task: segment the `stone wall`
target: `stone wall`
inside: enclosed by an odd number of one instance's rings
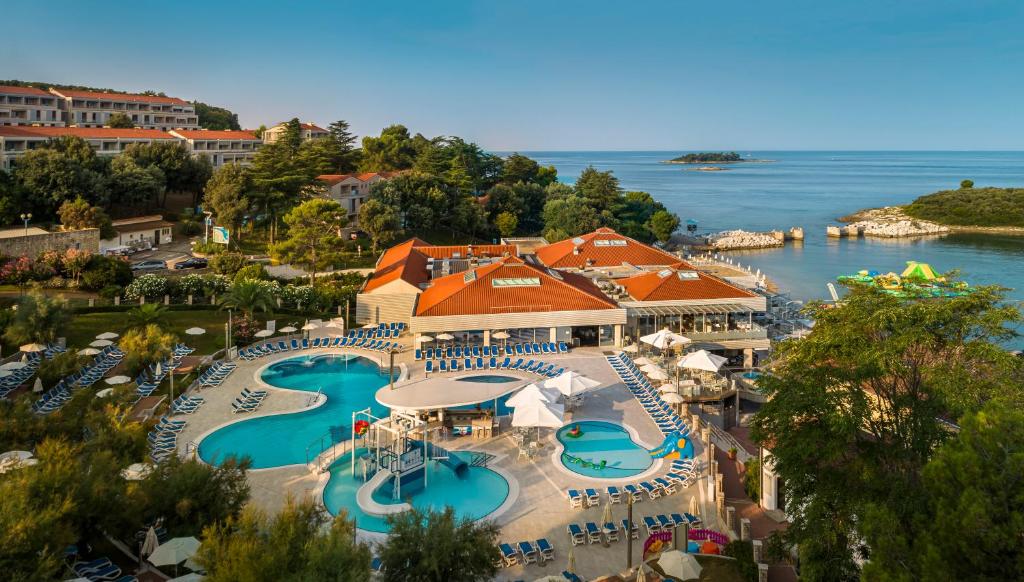
[[[5,238],[0,238],[0,255],[15,257],[22,256],[36,257],[39,253],[49,250],[64,250],[68,248],[77,248],[95,253],[99,252],[100,231],[96,228],[71,231],[58,231],[41,234],[34,234],[30,232],[28,236],[12,236]]]

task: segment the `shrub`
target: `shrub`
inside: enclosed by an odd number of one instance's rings
[[[308,308],[314,304],[318,296],[312,286],[306,285],[297,286],[295,285],[289,285],[281,288],[281,299],[286,303],[292,306],[297,306],[301,304],[304,308]]]
[[[164,332],[156,324],[151,324],[144,327],[131,329],[122,336],[118,345],[125,354],[124,361],[129,374],[133,376],[137,374],[147,366],[170,357],[172,347],[176,341],[176,337],[172,334]]]
[[[212,295],[214,294],[221,295],[227,292],[231,285],[231,281],[227,276],[215,274],[204,274],[203,279],[204,289],[207,295]]]
[[[744,489],[749,497],[756,502],[760,502],[761,486],[761,479],[760,460],[756,457],[751,457],[744,465],[744,472],[742,477]]]
[[[148,299],[161,298],[168,292],[168,283],[166,278],[162,276],[154,274],[145,274],[136,279],[124,289],[124,298],[128,301],[136,301],[143,297]]]
[[[267,279],[269,275],[263,265],[259,263],[255,263],[244,266],[235,274],[234,281],[235,282],[252,279],[253,280],[262,280]]]
[[[128,263],[118,258],[97,255],[92,256],[82,274],[81,288],[85,290],[97,291],[110,286],[124,287],[133,282],[133,275]]]
[[[247,261],[246,257],[239,253],[227,252],[212,256],[209,260],[209,266],[215,273],[223,275],[233,276],[246,265]]]
[[[226,246],[222,244],[210,242],[206,243],[200,241],[193,245],[192,252],[210,256],[221,254],[226,252]]]
[[[57,355],[48,360],[44,359],[40,364],[37,373],[38,377],[42,380],[44,387],[48,388],[53,386],[61,379],[79,370],[82,358],[73,351],[69,351]]]
[[[204,276],[193,273],[184,276],[175,280],[174,285],[176,296],[184,297],[189,295],[196,296],[203,296],[205,292],[205,287]]]
[[[758,567],[753,558],[753,549],[751,541],[744,541],[736,540],[727,544],[723,550],[723,555],[736,559],[736,565],[743,579],[749,582],[757,582],[758,578]]]

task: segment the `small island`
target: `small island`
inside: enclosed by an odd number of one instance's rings
[[[746,162],[763,162],[769,160],[760,160],[749,158],[743,158],[736,152],[698,152],[688,153],[664,162],[671,164],[728,164]]]

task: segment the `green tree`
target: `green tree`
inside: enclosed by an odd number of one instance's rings
[[[377,252],[380,246],[388,244],[398,239],[402,234],[401,219],[397,210],[378,199],[372,197],[359,208],[359,227],[371,237],[373,252]]]
[[[200,126],[205,129],[216,130],[240,130],[241,128],[236,114],[224,108],[209,105],[201,102],[193,102]]]
[[[264,280],[269,279],[269,274],[263,265],[259,263],[253,263],[239,269],[234,278],[234,282],[236,283],[247,280]]]
[[[64,330],[70,319],[68,312],[61,301],[49,298],[38,290],[34,290],[17,301],[14,315],[3,333],[4,339],[11,344],[16,345],[31,343],[51,343],[55,341],[59,332]]]
[[[659,210],[650,217],[650,229],[659,242],[668,242],[673,234],[680,225],[680,220],[678,216],[665,210]]]
[[[413,141],[407,128],[402,125],[392,125],[382,130],[380,137],[367,136],[363,138],[362,143],[363,156],[359,166],[360,171],[369,172],[378,172],[408,169],[413,166],[417,153]]]
[[[220,305],[222,309],[234,309],[242,312],[251,318],[257,311],[269,313],[273,311],[276,304],[269,286],[258,280],[246,279],[234,283],[227,294],[221,300]]]
[[[128,313],[128,318],[129,326],[133,328],[144,328],[150,325],[155,325],[159,327],[163,327],[167,326],[169,313],[167,307],[163,305],[155,303],[147,303],[131,309]]]
[[[125,287],[133,281],[133,274],[128,263],[122,259],[97,255],[93,255],[82,274],[81,288],[90,291],[98,291],[108,286]]]
[[[543,218],[546,232],[555,231],[564,232],[568,236],[574,236],[592,231],[601,225],[600,217],[588,200],[577,196],[567,198],[550,200],[544,205]]]
[[[177,140],[156,140],[149,144],[130,144],[121,155],[129,157],[140,167],[147,168],[157,167],[162,173],[165,180],[165,192],[181,192],[193,194],[193,203],[198,202],[198,197],[211,177],[213,170],[209,159],[205,156],[193,156],[185,144]],[[166,200],[166,194],[159,204],[164,207]]]
[[[130,129],[135,127],[135,125],[130,118],[125,113],[117,112],[111,115],[108,120],[106,126],[112,128],[121,128]]]
[[[271,517],[253,506],[246,507],[237,518],[231,518],[223,523],[214,523],[204,530],[198,559],[207,571],[206,579],[212,582],[230,582],[245,580],[253,582],[287,580],[357,582],[370,580],[370,550],[366,544],[357,542],[354,524],[343,514],[332,519],[323,508],[307,500],[299,504],[289,497],[282,511]]]
[[[971,189],[975,186],[973,181],[969,179],[965,179],[960,182],[960,188],[963,189]]]
[[[510,236],[514,234],[518,225],[518,220],[516,216],[509,212],[502,212],[495,218],[494,223],[498,229],[502,236]]]
[[[583,170],[576,182],[575,187],[577,194],[589,200],[594,207],[600,210],[609,209],[617,203],[621,192],[618,180],[611,171],[603,172],[596,170],[592,165]]]
[[[115,237],[117,232],[113,229],[111,219],[101,208],[90,205],[83,197],[79,196],[72,200],[65,201],[58,209],[57,214],[61,223],[65,228],[73,230],[89,228],[99,228],[101,238],[107,239]]]
[[[335,160],[336,164],[335,168],[336,172],[341,174],[354,172],[358,167],[360,161],[361,153],[356,146],[356,136],[350,132],[350,126],[348,122],[344,120],[338,120],[328,125],[328,131],[332,140],[338,146],[339,157]]]
[[[110,177],[109,181],[110,199],[112,204],[131,206],[143,206],[147,209],[160,204],[162,196],[167,191],[165,175],[162,170],[155,165],[141,166],[131,156],[119,155],[110,163]]]
[[[233,252],[222,252],[214,255],[209,258],[209,266],[213,272],[220,275],[233,276],[249,262],[244,254]]]
[[[816,328],[804,339],[780,344],[770,373],[759,384],[768,401],[755,417],[752,436],[760,443],[769,443],[775,471],[785,483],[787,513],[792,520],[781,541],[799,548],[802,580],[853,580],[860,576],[855,556],[870,555],[871,548],[886,547],[890,554],[897,553],[880,539],[898,533],[928,506],[922,492],[922,470],[937,447],[953,436],[942,418],[955,418],[990,401],[1017,408],[1024,402],[1024,388],[1019,381],[1021,364],[999,344],[1012,335],[1009,327],[1021,319],[1016,308],[1004,304],[1000,290],[984,287],[964,297],[902,299],[868,286],[854,285],[841,304],[831,309],[817,303],[808,309]],[[872,516],[888,515],[887,523],[898,524],[896,531],[872,525]]]
[[[104,173],[104,164],[84,139],[74,136],[63,136],[48,141],[20,157],[14,171],[14,176],[19,185],[24,189],[26,201],[31,204],[38,217],[53,216],[57,208],[64,202],[83,195],[90,203],[103,205],[109,201],[108,185]]]
[[[204,200],[206,206],[213,214],[218,224],[229,227],[235,238],[240,238],[240,224],[249,211],[251,204],[248,194],[251,187],[248,170],[243,166],[232,163],[223,165],[213,175],[206,184]]]
[[[278,217],[301,200],[305,193],[317,187],[316,178],[320,173],[318,168],[310,166],[298,153],[301,145],[301,135],[294,131],[290,121],[288,129],[279,140],[260,149],[255,158],[251,167],[251,175],[253,190],[250,197],[257,209],[270,216],[270,243],[276,241]],[[292,137],[293,132],[298,138],[298,144],[293,148],[295,141]]]
[[[337,201],[323,199],[313,199],[296,206],[283,218],[288,227],[287,238],[271,247],[271,255],[277,260],[306,266],[310,272],[312,284],[316,285],[316,273],[337,261],[342,249],[343,241],[340,235],[341,229],[347,222],[347,215]]]
[[[151,323],[142,327],[131,329],[123,334],[119,341],[119,347],[124,353],[124,364],[133,376],[149,365],[164,361],[171,357],[173,348],[177,339],[175,335],[163,331],[158,325]]]
[[[497,571],[496,561],[500,558],[496,546],[500,528],[490,521],[475,521],[470,518],[458,518],[450,505],[442,511],[423,511],[416,509],[388,516],[390,535],[380,548],[379,556],[382,562],[384,580],[410,582],[467,582],[492,579]]]

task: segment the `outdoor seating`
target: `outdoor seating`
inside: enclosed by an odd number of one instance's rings
[[[587,535],[587,541],[589,544],[598,543],[602,542],[601,535],[601,531],[598,527],[596,523],[592,522],[586,522],[585,526]]]
[[[567,525],[567,530],[569,534],[572,545],[575,546],[586,543],[586,537],[582,529],[578,524],[571,523]]]

